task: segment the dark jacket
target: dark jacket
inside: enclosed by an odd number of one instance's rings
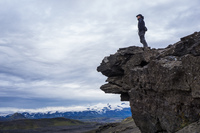
[[[139,32],[142,31],[146,31],[145,28],[146,30],[145,26],[145,22],[143,21],[143,17],[142,17],[138,19],[138,28]]]

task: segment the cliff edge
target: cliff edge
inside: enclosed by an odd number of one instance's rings
[[[173,133],[197,121],[197,126],[196,130],[198,130],[200,125],[198,123],[200,116],[200,32],[196,32],[188,36],[181,38],[180,41],[163,49],[154,49],[137,47],[135,46],[119,49],[116,53],[104,58],[99,67],[98,65],[97,71],[108,77],[106,81],[109,83],[101,86],[101,90],[107,93],[121,94],[121,101],[130,101],[132,116],[137,126],[138,126],[142,133],[153,133],[164,132]]]

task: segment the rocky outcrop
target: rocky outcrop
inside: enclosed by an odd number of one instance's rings
[[[135,125],[134,120],[130,117],[127,118],[122,121],[123,122],[117,123],[109,123],[99,127],[96,131],[95,129],[95,133],[141,133],[137,126]],[[88,133],[90,133],[89,131]]]
[[[121,94],[121,101],[130,101],[132,116],[136,124],[143,133],[153,133],[164,132],[173,133],[194,122],[198,121],[200,117],[200,32],[195,32],[194,34],[181,38],[180,41],[163,49],[155,49],[136,47],[135,46],[119,49],[116,53],[104,58],[101,64],[97,69],[97,71],[108,77],[106,81],[109,83],[101,86],[101,89],[106,93],[110,93]]]

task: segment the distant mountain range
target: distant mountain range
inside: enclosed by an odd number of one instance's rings
[[[65,118],[79,120],[87,122],[118,122],[132,115],[131,112],[130,107],[126,105],[128,104],[122,103],[121,105],[113,106],[109,104],[108,104],[104,107],[93,106],[83,110],[83,109],[78,110],[74,111],[73,110],[69,111],[57,111],[39,112],[20,112],[4,116],[0,116],[0,121],[14,120],[19,119],[33,119],[52,118],[63,117]]]

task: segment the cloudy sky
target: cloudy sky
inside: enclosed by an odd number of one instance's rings
[[[31,109],[51,107],[87,106],[102,103],[115,103],[120,101],[119,95],[104,94],[99,88],[107,79],[95,70],[105,56],[115,53],[119,48],[131,46],[141,46],[137,33],[137,21],[135,16],[140,13],[144,15],[147,28],[146,39],[150,47],[155,48],[163,48],[178,41],[182,37],[200,30],[200,12],[199,8],[200,0],[154,0],[153,2],[148,0],[0,0],[0,94],[0,110],[8,108]]]

